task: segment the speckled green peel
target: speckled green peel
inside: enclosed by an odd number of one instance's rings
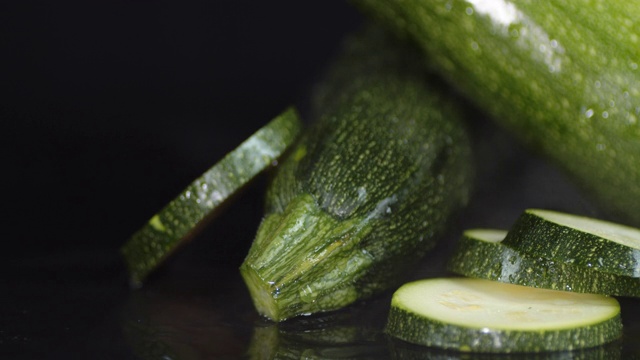
[[[483,353],[477,352],[471,353],[433,347],[429,347],[413,344],[391,337],[390,336],[389,341],[391,355],[390,359],[415,360],[570,360],[620,360],[629,358],[624,356],[621,341],[614,341],[600,346],[582,349],[532,353],[502,353],[498,355],[494,353]]]
[[[176,198],[170,202],[154,216],[139,230],[133,234],[131,238],[121,249],[129,270],[132,286],[140,286],[147,275],[161,264],[167,257],[190,237],[215,211],[220,205],[261,172],[272,165],[296,139],[301,129],[301,123],[295,110],[291,107],[259,130],[193,182]]]
[[[448,270],[465,276],[539,288],[587,293],[621,296],[640,297],[640,279],[631,277],[606,273],[589,268],[576,266],[559,261],[549,260],[536,253],[521,253],[501,243],[507,234],[505,230],[482,229],[472,229],[464,232],[456,247],[451,258],[448,263]]]
[[[291,202],[284,214],[271,214],[264,221],[258,232],[248,256],[241,267],[241,271],[258,312],[275,321],[281,321],[296,315],[332,310],[346,306],[357,299],[358,292],[354,285],[359,278],[373,262],[373,256],[364,250],[358,250],[361,242],[370,230],[369,220],[360,218],[343,221],[333,218],[317,206],[310,195],[303,195]]]
[[[414,50],[397,44],[379,30],[370,29],[347,41],[342,55],[329,71],[314,100],[314,120],[291,153],[279,166],[267,192],[267,213],[241,270],[259,312],[277,322],[298,315],[338,309],[397,285],[400,276],[432,248],[452,217],[467,201],[471,169],[469,141],[459,113],[436,82],[428,82]]]
[[[415,40],[428,55],[428,63],[481,107],[493,115],[495,120],[512,131],[532,148],[558,163],[606,208],[640,226],[640,68],[640,27],[636,25],[640,10],[640,3],[634,1],[580,0],[565,1],[507,0],[486,1],[482,0],[351,0],[357,5],[401,34]]]
[[[453,279],[431,279],[405,284],[394,294],[386,330],[388,334],[410,343],[466,352],[512,353],[521,352],[541,352],[578,349],[598,346],[621,338],[622,332],[619,304],[615,299],[600,295],[571,293],[506,284],[486,280],[457,278]]]
[[[528,209],[517,220],[504,240],[504,244],[522,253],[533,254],[555,261],[610,274],[631,277],[640,282],[640,229],[633,228],[605,221],[552,211],[536,209]]]

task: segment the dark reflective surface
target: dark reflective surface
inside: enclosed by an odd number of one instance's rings
[[[261,219],[265,179],[255,182],[202,233],[157,272],[141,290],[130,290],[118,249],[128,236],[189,182],[291,102],[305,107],[310,88],[344,33],[356,27],[360,17],[343,2],[327,2],[317,7],[290,1],[262,4],[244,1],[183,3],[138,1],[75,3],[71,2],[6,5],[2,56],[7,70],[0,113],[3,127],[3,164],[10,165],[3,175],[10,183],[3,188],[3,249],[0,253],[0,359],[34,359],[324,359],[485,359],[489,357],[420,348],[388,339],[382,334],[390,292],[339,312],[298,319],[276,325],[258,317],[237,271]],[[443,265],[455,239],[468,227],[508,227],[525,207],[543,207],[606,218],[551,166],[529,155],[479,115],[472,117],[479,171],[475,198],[441,244],[406,280],[443,275]],[[625,336],[620,343],[581,352],[534,356],[508,356],[504,359],[568,359],[631,358],[640,356],[640,300],[622,299]]]
[[[456,353],[414,346],[387,338],[382,332],[391,294],[387,293],[338,312],[294,319],[281,324],[274,324],[257,316],[238,271],[261,217],[261,203],[265,182],[262,178],[245,189],[241,197],[205,230],[155,274],[141,290],[129,290],[123,264],[116,250],[69,250],[5,261],[5,292],[3,298],[0,349],[13,358],[45,358],[152,359],[429,359],[628,359],[640,356],[640,299],[621,299],[625,329],[624,340],[598,348],[568,353],[495,356]],[[490,131],[480,129],[482,143],[490,140],[497,148],[508,147],[509,151],[477,152],[480,158],[490,157],[500,161],[479,175],[480,186],[470,207],[458,220],[441,244],[406,280],[445,275],[443,267],[453,243],[463,229],[474,226],[507,227],[525,206],[544,206],[586,213],[594,209],[554,170],[535,158],[530,157],[508,141],[502,144],[494,142]]]

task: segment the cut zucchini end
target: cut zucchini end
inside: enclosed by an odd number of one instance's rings
[[[241,274],[248,289],[256,309],[259,314],[271,320],[276,322],[284,320],[281,313],[277,302],[277,298],[279,290],[271,284],[260,277],[256,271],[246,264],[243,264],[240,269]]]
[[[155,215],[122,246],[121,251],[130,274],[130,282],[133,287],[140,287],[147,276],[159,266],[177,249],[182,245],[216,214],[222,204],[264,170],[271,166],[295,141],[302,127],[297,111],[293,108],[289,108],[260,129],[184,189],[180,195],[171,201]]]
[[[394,295],[386,331],[389,335],[411,343],[461,351],[488,352],[538,352],[579,349],[601,345],[619,338],[622,333],[619,304],[615,299],[600,295],[570,293],[495,282],[486,280],[455,278],[451,279],[432,279],[413,282],[402,286]]]
[[[275,321],[279,321],[296,316],[334,310],[349,305],[357,300],[359,293],[354,284],[371,268],[374,259],[372,254],[359,248],[362,239],[371,229],[370,224],[359,218],[344,220],[338,220],[320,208],[311,195],[303,194],[292,200],[283,213],[270,213],[261,223],[253,243],[242,265],[241,270],[259,312]]]

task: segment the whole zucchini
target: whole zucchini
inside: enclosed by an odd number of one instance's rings
[[[400,280],[398,276],[435,245],[452,214],[468,201],[471,168],[469,141],[455,104],[446,98],[437,82],[430,83],[421,68],[419,53],[396,42],[378,30],[371,29],[346,42],[342,54],[326,75],[316,97],[313,123],[288,157],[279,167],[267,193],[267,212],[250,250],[240,269],[259,313],[277,322],[298,315],[337,309],[389,288]]]
[[[380,19],[398,32],[417,41],[428,55],[429,63],[508,129],[512,130],[520,139],[564,168],[579,184],[608,210],[628,222],[640,226],[640,69],[640,27],[636,24],[640,13],[640,3],[635,1],[577,0],[536,1],[532,0],[352,0],[360,7]]]

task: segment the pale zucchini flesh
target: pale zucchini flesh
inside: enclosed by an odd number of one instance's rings
[[[171,201],[136,232],[121,249],[129,271],[132,286],[140,286],[143,280],[204,224],[226,200],[248,183],[258,174],[272,165],[295,141],[302,127],[297,111],[291,107],[260,129],[184,189],[176,198]]]
[[[619,338],[622,334],[622,327],[619,303],[613,298],[600,295],[575,293],[534,288],[479,279],[457,278],[439,278],[417,281],[403,285],[394,294],[386,330],[390,335],[411,343],[461,351],[506,353],[519,352],[539,352],[577,349],[598,346]]]
[[[465,276],[521,285],[547,289],[620,296],[640,297],[640,279],[597,271],[591,268],[581,267],[566,263],[547,259],[536,253],[526,254],[505,246],[502,242],[507,234],[506,230],[484,229],[471,229],[463,232],[448,263],[448,269],[453,272]]]
[[[536,209],[528,209],[516,221],[504,240],[504,244],[522,253],[530,254],[556,261],[607,273],[636,278],[640,278],[640,230],[618,224],[590,218],[553,211]]]

